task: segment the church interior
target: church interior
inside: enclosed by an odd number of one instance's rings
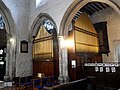
[[[119,36],[120,31],[119,27],[120,21],[120,0],[0,0],[0,90],[119,90],[120,88],[119,81],[120,83],[120,34]]]

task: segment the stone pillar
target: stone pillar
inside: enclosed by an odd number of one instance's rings
[[[16,50],[15,46],[16,47],[15,40],[16,39],[11,37],[11,36],[6,37],[8,38],[7,45],[6,56],[5,61],[6,59],[6,72],[4,77],[4,81],[10,81],[8,80],[13,79],[11,78],[15,76],[15,51],[16,53],[15,49]],[[13,40],[10,40],[11,39]]]
[[[62,48],[60,43],[62,39],[60,38],[62,37],[58,38],[59,46],[59,75],[58,79],[61,85],[62,82],[63,84],[63,65],[62,52]]]
[[[58,80],[59,78],[60,83],[65,83],[69,81],[68,72],[68,62],[67,49],[66,44],[65,46],[66,42],[65,44],[66,38],[63,36],[62,35],[59,39],[59,75]]]
[[[7,35],[7,42],[6,55],[5,59],[6,61],[6,70],[4,78],[4,81],[9,81],[10,80],[9,71],[9,64],[10,66],[9,62],[10,58],[10,53],[8,52],[10,52],[9,48],[10,50],[10,45],[9,38],[10,40],[8,33]]]
[[[63,73],[64,83],[67,83],[69,81],[68,72],[68,61],[67,48],[65,45],[64,48],[62,50],[62,54],[63,66]]]

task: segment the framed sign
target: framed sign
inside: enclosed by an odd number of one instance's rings
[[[28,42],[24,40],[22,42],[21,40],[20,51],[22,53],[28,53]]]

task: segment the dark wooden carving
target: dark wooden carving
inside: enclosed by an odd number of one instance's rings
[[[99,52],[103,54],[107,54],[108,56],[109,51],[110,53],[108,40],[107,27],[107,22],[100,22],[95,24],[94,25],[94,26],[98,34],[99,48]]]
[[[0,46],[3,46],[1,47],[5,46],[5,48],[7,44],[6,31],[5,29],[0,29]]]

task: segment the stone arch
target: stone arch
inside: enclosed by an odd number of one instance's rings
[[[69,7],[63,17],[59,28],[59,35],[62,36],[67,36],[70,23],[71,23],[72,19],[77,12],[78,10],[79,12],[79,9],[83,7],[85,5],[90,2],[100,2],[108,4],[111,8],[113,8],[116,12],[117,13],[120,15],[120,6],[113,0],[75,0]]]
[[[15,62],[15,54],[16,50],[15,52],[16,48],[15,50],[16,46],[16,43],[15,45],[16,40],[16,36],[15,27],[14,21],[10,11],[4,3],[3,1],[0,1],[0,12],[5,22],[5,26],[7,34],[6,37],[7,35],[7,45],[6,56],[5,61],[6,59],[6,78],[8,78],[10,76],[11,79],[15,74],[13,73],[14,71],[12,62]],[[13,43],[10,42],[10,38],[14,38],[14,46]]]
[[[100,2],[108,4],[109,6],[115,10],[118,15],[120,15],[120,6],[117,4],[118,3],[113,0],[74,0],[73,2],[69,7],[65,13],[61,21],[59,29],[59,36],[64,36],[64,37],[68,36],[69,27],[70,27],[72,20],[75,14],[85,5],[90,2]],[[66,61],[66,65],[65,63],[64,66],[68,66],[67,65],[68,60],[67,59],[69,58],[65,58],[63,60],[63,58],[59,60],[64,61],[62,60]],[[58,78],[60,79],[58,80],[61,80],[61,82],[64,78],[63,79],[65,73],[63,72],[63,77],[62,76]],[[63,54],[66,55],[66,57],[67,57],[67,52],[67,51]],[[66,71],[64,70],[62,70],[62,68],[61,68],[61,74],[62,72],[62,71]],[[61,64],[58,64],[62,66],[62,62]],[[63,52],[59,52],[60,54]],[[66,70],[67,73],[67,68]]]
[[[39,28],[42,24],[44,20],[50,20],[53,24],[57,32],[57,27],[51,16],[45,13],[40,13],[35,19],[33,22],[33,23],[30,29],[29,40],[31,41],[34,35],[35,37],[37,33]]]
[[[52,24],[54,26],[55,34],[56,36],[54,37],[57,37],[57,28],[56,24],[50,15],[49,15],[45,13],[40,13],[34,20],[30,28],[29,38],[28,36],[29,40],[30,41],[28,42],[32,42],[34,37],[36,36],[41,25],[43,25],[43,22],[47,20],[49,20]],[[31,43],[31,52],[33,48],[32,46],[34,45]],[[57,49],[58,51],[58,46]],[[56,39],[57,39],[58,38],[56,38]]]

